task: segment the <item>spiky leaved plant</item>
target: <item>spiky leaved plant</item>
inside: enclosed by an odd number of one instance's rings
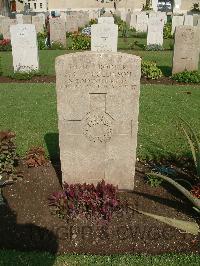
[[[180,117],[179,124],[179,125],[184,134],[185,135],[191,150],[195,167],[196,169],[196,173],[195,178],[200,181],[200,142],[196,134],[193,129],[189,124],[189,123],[184,120]],[[171,178],[167,176],[157,173],[151,172],[153,173],[148,173],[148,175],[163,179],[178,189],[194,206],[193,208],[200,213],[200,199],[199,199],[177,182]]]

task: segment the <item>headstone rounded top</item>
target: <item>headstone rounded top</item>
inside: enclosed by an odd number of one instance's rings
[[[66,58],[77,58],[82,57],[82,58],[86,57],[89,58],[94,57],[107,58],[123,58],[128,60],[133,59],[131,60],[140,62],[141,60],[142,59],[138,56],[130,54],[128,54],[120,52],[98,52],[90,51],[86,51],[84,52],[79,52],[67,54],[62,55],[57,57],[56,59],[56,63],[58,63],[58,61],[64,61],[68,59]]]

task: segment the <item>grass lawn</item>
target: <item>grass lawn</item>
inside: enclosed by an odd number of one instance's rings
[[[159,67],[160,67],[164,74],[168,76],[171,75],[172,61],[172,51],[158,51],[128,50],[121,50],[121,52],[124,52],[134,54],[140,56],[145,60],[151,60],[156,61]],[[45,75],[54,75],[55,73],[55,58],[60,55],[73,52],[74,51],[68,50],[43,50],[39,52],[40,68],[41,72]],[[7,76],[13,73],[12,64],[12,56],[11,52],[2,52],[1,55],[3,75]]]
[[[121,255],[103,256],[81,255],[67,255],[55,257],[55,256],[45,253],[27,253],[11,251],[0,251],[0,266],[37,266],[67,266],[65,265],[74,266],[91,266],[95,265],[108,266],[126,266],[124,265],[131,266],[147,265],[166,266],[184,266],[191,265],[195,266],[200,264],[200,255],[172,255],[174,254],[158,256]]]
[[[138,152],[138,157],[143,159],[147,158],[167,156],[168,157],[175,156],[183,156],[189,151],[187,144],[183,136],[176,126],[176,116],[180,116],[191,123],[198,133],[200,128],[200,110],[199,106],[200,96],[200,86],[185,86],[143,85],[141,89],[139,127]],[[10,129],[17,133],[17,140],[18,152],[23,156],[30,146],[45,145],[45,140],[48,140],[48,147],[50,154],[54,157],[58,157],[58,138],[56,101],[55,84],[0,84],[0,102],[3,103],[1,107],[0,126],[0,130]],[[192,94],[185,94],[188,90]]]
[[[164,74],[168,76],[171,75],[172,59],[172,51],[146,51],[142,50],[141,46],[146,44],[146,38],[140,38],[135,36],[124,39],[125,38],[119,38],[118,43],[118,50],[122,52],[131,53],[140,56],[145,60],[151,60],[156,61],[159,67],[160,67]],[[41,50],[39,52],[40,68],[41,72],[45,75],[55,75],[55,58],[60,55],[73,52],[77,52],[70,50]],[[12,60],[12,56],[11,52],[1,52],[3,76],[7,76],[13,73]],[[173,43],[173,39],[164,40],[164,45],[163,45],[165,49],[169,49],[171,44]],[[134,50],[130,50],[130,44],[134,44],[134,40],[138,42],[138,45],[134,47]],[[69,37],[68,42],[68,46],[72,45],[71,44],[71,40]]]

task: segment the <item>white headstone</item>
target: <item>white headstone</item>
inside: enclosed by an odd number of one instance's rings
[[[197,26],[198,22],[199,18],[200,20],[200,15],[196,14],[194,14],[193,17],[193,26]]]
[[[157,44],[162,46],[163,44],[163,22],[161,18],[157,17],[151,17],[150,19],[149,17],[148,26],[147,43],[147,45]]]
[[[172,19],[172,30],[171,34],[173,35],[175,31],[175,29],[178,25],[179,26],[183,25],[184,21],[184,16],[173,16]]]
[[[51,43],[59,43],[66,47],[66,25],[65,21],[61,18],[50,18],[49,23],[50,21],[50,39]]]
[[[193,71],[198,70],[199,54],[200,31],[199,31],[198,27],[188,26],[177,26],[175,32],[175,41],[174,46],[173,63],[173,67],[172,72],[173,74],[185,71]]]
[[[173,12],[175,13],[179,13],[181,9],[181,4],[182,0],[174,0],[174,5]]]
[[[6,18],[2,20],[2,32],[1,32],[3,35],[4,39],[9,39],[11,38],[10,33],[10,29],[11,25],[13,25],[17,24],[17,20],[15,19]]]
[[[23,24],[23,14],[16,14],[16,19],[18,24]]]
[[[141,12],[141,13],[137,15],[136,26],[136,31],[139,32],[147,32],[148,20],[148,15],[146,15],[146,12]]]
[[[137,14],[138,16],[139,12],[133,12],[131,15],[130,24],[130,28],[135,28],[136,30],[137,20]]]
[[[154,11],[157,11],[158,9],[158,0],[152,0],[152,7]]]
[[[99,17],[98,20],[99,25],[100,24],[105,23],[110,24],[114,24],[114,18],[112,17]]]
[[[32,19],[32,24],[34,24],[36,28],[36,32],[39,33],[43,33],[44,31],[44,27],[42,17],[38,16],[33,16]]]
[[[167,16],[165,12],[150,12],[149,14],[149,18],[154,17],[161,18],[164,24],[168,23],[167,22]]]
[[[133,190],[134,186],[138,122],[141,66],[141,59],[136,56],[124,53],[116,53],[82,52],[63,55],[56,58],[56,78],[57,102],[59,133],[59,139],[62,179],[70,184],[77,183],[96,183],[103,179],[107,182],[117,186],[121,189]]]
[[[191,15],[185,15],[184,18],[184,25],[191,26],[193,26],[193,16]]]
[[[118,26],[114,24],[109,24],[104,23],[100,24],[95,24],[91,26],[91,51],[104,52],[117,52],[118,34]]]
[[[39,66],[38,61],[38,54],[37,37],[36,33],[35,26],[31,24],[19,24],[17,25],[12,25],[10,29],[11,35],[12,53],[13,59],[13,63],[14,71],[27,72],[33,71],[34,70],[38,70]]]

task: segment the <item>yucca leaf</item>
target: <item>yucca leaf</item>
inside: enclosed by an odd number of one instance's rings
[[[153,173],[148,173],[148,175],[152,175],[157,177],[163,179],[171,184],[179,190],[194,206],[195,207],[200,210],[200,199],[199,199],[195,197],[186,189],[178,183],[171,178],[167,176],[161,174]]]
[[[196,133],[195,133],[193,129],[188,122],[184,120],[184,119],[179,117],[179,120],[183,121],[180,124],[182,129],[187,139],[190,146],[194,161],[197,173],[197,175],[200,179],[200,142],[198,138]],[[183,125],[184,123],[187,127],[189,131],[189,134]],[[191,138],[189,135],[190,132]]]
[[[175,219],[168,217],[158,215],[146,212],[129,207],[130,209],[135,211],[139,213],[152,218],[168,225],[176,228],[180,230],[183,230],[184,232],[189,233],[194,235],[198,235],[200,232],[198,224],[195,222],[186,221],[177,219]]]
[[[197,161],[195,147],[190,137],[189,136],[189,135],[183,126],[181,126],[182,129],[186,137],[190,147],[192,153],[193,159],[196,167],[197,169]]]

